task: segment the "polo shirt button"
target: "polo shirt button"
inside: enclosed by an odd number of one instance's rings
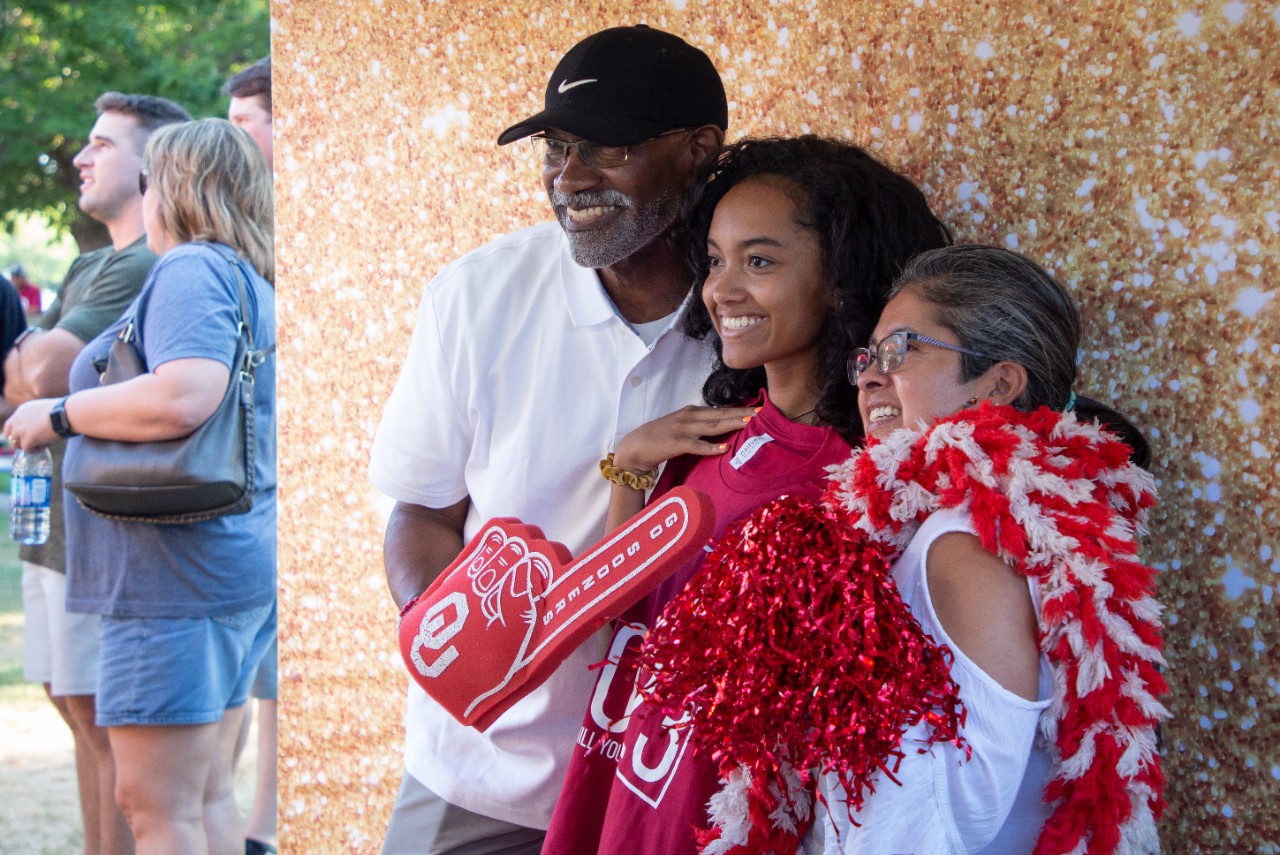
[[[633,387],[638,386],[643,382],[641,376],[633,376],[630,378],[630,382]]]

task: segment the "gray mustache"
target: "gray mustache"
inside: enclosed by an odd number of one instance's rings
[[[617,190],[592,191],[570,194],[565,193],[559,190],[552,190],[549,195],[553,207],[560,208],[570,207],[577,208],[583,208],[597,206],[604,206],[631,207],[631,200],[624,194]]]

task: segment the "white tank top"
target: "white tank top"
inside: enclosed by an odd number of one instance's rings
[[[1037,742],[1037,724],[1052,697],[1052,676],[1046,659],[1041,659],[1039,701],[1029,701],[1003,688],[952,644],[936,615],[927,586],[926,563],[929,548],[940,535],[957,531],[975,534],[965,510],[952,509],[935,513],[925,521],[891,571],[901,596],[925,631],[955,654],[951,672],[967,710],[967,722],[961,732],[973,754],[966,763],[963,750],[949,744],[936,744],[919,754],[929,732],[926,724],[908,729],[900,745],[905,755],[897,774],[901,787],[881,774],[874,779],[875,793],[867,795],[855,826],[850,823],[843,789],[833,775],[826,776],[819,785],[827,807],[821,806],[801,850],[808,855],[947,855],[954,853],[1029,853],[1049,812],[1040,799],[1050,766],[1047,753]],[[1037,616],[1041,608],[1037,582],[1028,580]],[[993,615],[999,615],[998,604],[993,604]]]

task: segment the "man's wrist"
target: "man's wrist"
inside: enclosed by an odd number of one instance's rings
[[[28,327],[19,334],[11,346],[11,349],[15,351],[19,349],[20,345],[30,336],[38,332],[38,328],[34,327]]]

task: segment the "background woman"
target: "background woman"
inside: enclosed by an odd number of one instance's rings
[[[275,359],[269,359],[257,369],[255,395],[255,496],[250,512],[190,524],[158,525],[107,520],[67,501],[68,609],[104,615],[97,721],[108,730],[117,765],[116,798],[129,821],[139,853],[238,853],[244,846],[232,784],[232,753],[251,679],[275,627]],[[157,441],[187,436],[216,410],[230,379],[241,313],[240,278],[249,292],[247,323],[258,350],[275,347],[271,175],[251,138],[224,120],[207,119],[159,129],[147,145],[142,176],[148,245],[160,257],[136,301],[118,322],[86,346],[72,367],[68,398],[27,402],[9,419],[4,431],[25,449],[43,445],[55,436],[49,413],[64,413],[64,432],[130,442]],[[112,342],[141,303],[147,308],[135,342],[149,372],[119,384],[99,387],[96,365],[104,362]],[[82,449],[74,438],[68,446],[68,461]]]
[[[640,427],[623,438],[601,468],[614,484],[607,525],[615,527],[640,510],[661,463],[670,461],[653,495],[682,483],[709,493],[715,505],[717,532],[781,493],[818,497],[827,467],[844,459],[861,430],[845,369],[848,351],[869,332],[891,280],[913,253],[948,244],[950,237],[913,184],[853,145],[811,137],[744,141],[724,150],[705,167],[686,205],[691,262],[702,297],[685,319],[692,336],[712,335],[718,359],[703,391],[709,407],[689,407]],[[699,558],[677,572],[617,621],[607,664],[602,669],[544,846],[544,853],[691,853],[697,850],[694,829],[707,825],[706,800],[716,785],[716,764],[688,746],[688,732],[636,700],[634,657],[648,627],[702,565]]]

